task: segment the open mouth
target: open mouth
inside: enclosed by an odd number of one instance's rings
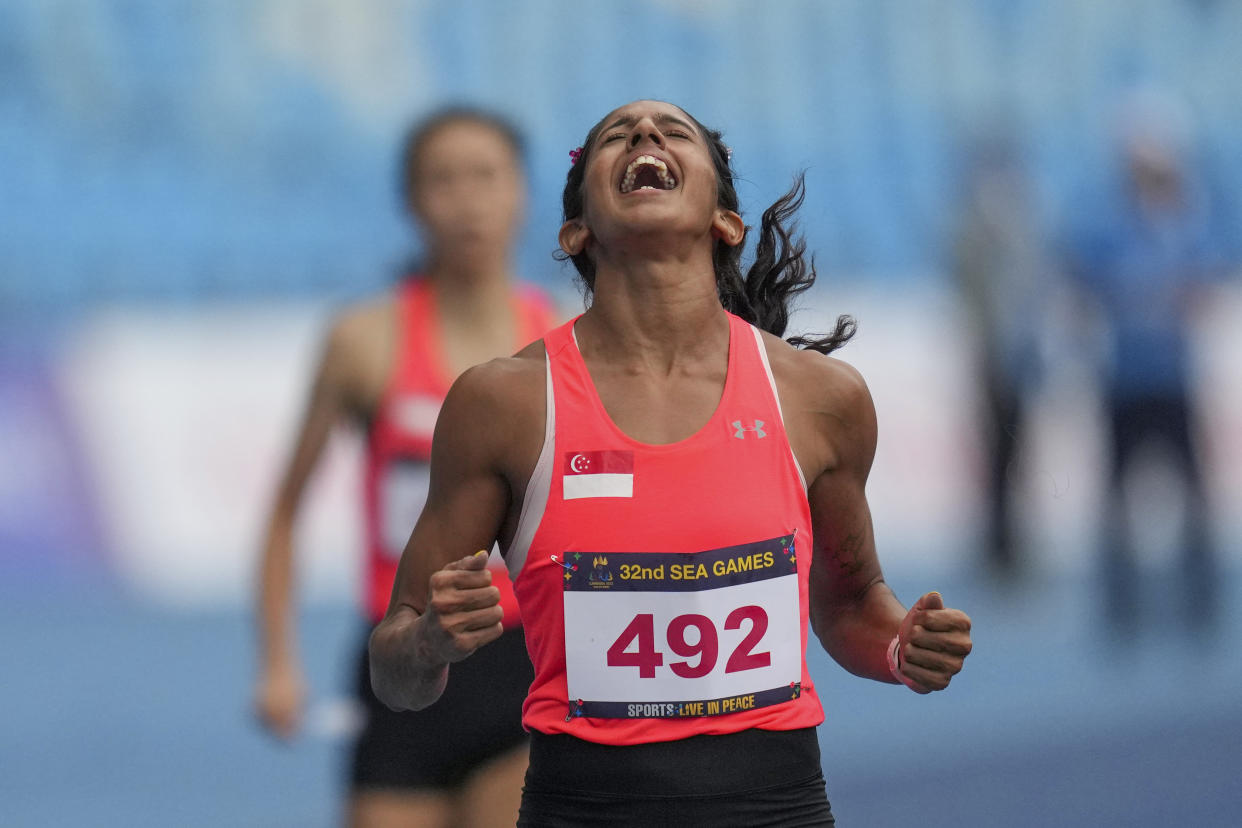
[[[620,184],[620,192],[624,194],[639,190],[670,190],[676,188],[677,180],[671,175],[665,162],[651,155],[640,155],[630,162],[625,171]]]

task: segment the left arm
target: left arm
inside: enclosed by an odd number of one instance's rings
[[[815,543],[810,578],[810,624],[827,652],[844,668],[860,676],[890,683],[901,681],[920,693],[946,688],[971,648],[969,618],[959,610],[943,608],[937,593],[928,593],[908,612],[885,583],[876,552],[871,514],[864,490],[875,452],[877,430],[874,403],[860,374],[847,363],[814,355],[816,382],[802,387],[816,389],[817,399],[803,408],[810,431],[803,443],[804,451],[819,460],[809,467],[815,474],[808,491]],[[889,646],[898,637],[897,671],[890,669]]]

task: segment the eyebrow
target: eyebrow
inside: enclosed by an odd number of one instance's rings
[[[653,120],[658,124],[672,124],[681,126],[697,134],[697,130],[690,124],[684,120],[670,113],[659,113],[653,116]],[[601,133],[606,132],[620,126],[632,126],[640,119],[636,116],[630,115],[626,115],[618,118],[602,130]]]

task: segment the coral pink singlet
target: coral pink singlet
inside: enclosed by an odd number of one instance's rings
[[[537,674],[522,711],[525,727],[545,733],[566,733],[594,742],[617,745],[665,741],[701,734],[725,734],[751,728],[783,730],[816,726],[824,715],[805,663],[812,537],[806,486],[786,436],[775,385],[759,330],[731,314],[727,377],[717,410],[696,434],[670,445],[649,445],[630,438],[614,424],[601,403],[573,335],[573,321],[547,333],[547,424],[543,449],[528,487],[517,531],[506,558],[524,614],[525,639]]]

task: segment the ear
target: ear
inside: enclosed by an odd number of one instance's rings
[[[746,230],[744,223],[740,215],[732,210],[718,210],[710,228],[712,237],[720,240],[730,246],[737,246],[743,242]]]
[[[590,239],[590,230],[579,219],[564,222],[558,234],[559,245],[566,254],[573,256],[580,254],[585,250]]]

